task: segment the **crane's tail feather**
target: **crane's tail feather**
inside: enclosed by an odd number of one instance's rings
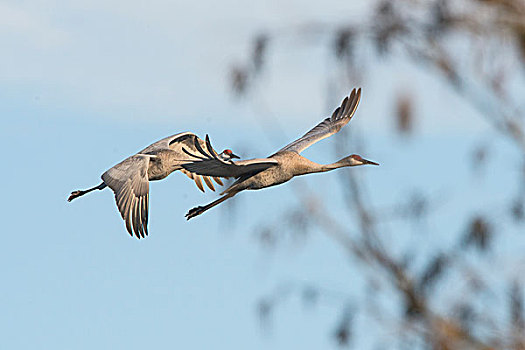
[[[195,173],[193,173],[184,169],[180,169],[180,171],[191,179],[194,180],[198,188],[203,192],[204,192],[204,188],[202,184],[202,179],[204,182],[210,190],[215,191],[215,188],[212,181],[210,177],[206,176],[202,176]],[[217,184],[223,186],[223,185],[222,181],[218,178],[213,178]]]
[[[199,189],[200,190],[203,192],[205,192],[202,182],[202,176],[198,175],[196,175],[194,180],[195,182],[195,183]]]
[[[208,187],[210,190],[215,191],[215,188],[211,180],[208,176],[203,176],[203,179],[205,183]]]

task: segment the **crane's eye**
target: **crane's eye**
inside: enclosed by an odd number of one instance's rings
[[[358,155],[354,155],[356,154],[352,155],[352,159],[353,158],[356,160],[361,161],[362,159],[362,157]]]
[[[231,153],[233,152],[229,149],[227,149],[222,152],[229,155],[233,154]]]

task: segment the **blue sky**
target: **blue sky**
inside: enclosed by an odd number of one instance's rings
[[[268,67],[251,98],[240,102],[232,98],[226,79],[230,65],[246,60],[252,36],[269,27],[285,31],[311,19],[326,23],[359,17],[366,8],[356,2],[305,3],[300,1],[255,2],[248,7],[244,1],[175,2],[154,0],[149,2],[97,1],[0,1],[0,85],[1,145],[4,150],[4,200],[0,206],[4,218],[3,243],[1,247],[0,328],[4,330],[3,342],[7,348],[103,349],[110,348],[251,348],[256,349],[329,348],[335,345],[331,335],[344,301],[328,300],[309,310],[295,296],[280,306],[269,329],[260,326],[256,311],[258,300],[283,285],[312,283],[348,296],[349,301],[362,294],[355,268],[336,244],[316,230],[300,245],[285,235],[275,251],[262,248],[255,236],[256,229],[266,222],[274,222],[288,207],[300,205],[292,184],[239,195],[235,207],[235,220],[231,222],[232,206],[223,205],[187,223],[183,216],[190,207],[213,200],[217,194],[202,194],[180,173],[150,186],[150,237],[140,241],[128,237],[109,190],[94,193],[72,203],[65,202],[70,191],[98,184],[100,174],[130,154],[167,135],[191,129],[202,137],[209,132],[216,148],[231,148],[244,158],[266,156],[326,117],[352,87],[339,84],[336,96],[326,95],[326,82],[338,74],[327,66],[328,50],[305,43],[290,47],[286,40],[276,44]],[[519,168],[501,171],[499,166],[516,157],[506,142],[490,141],[500,156],[490,164],[491,170],[473,181],[468,164],[473,145],[491,137],[490,129],[474,111],[446,89],[446,84],[417,68],[395,61],[371,62],[362,81],[363,98],[355,119],[348,125],[367,137],[366,148],[349,150],[381,163],[380,168],[345,169],[365,176],[375,205],[382,206],[403,198],[408,190],[443,196],[450,202],[431,216],[428,224],[438,231],[444,217],[461,230],[464,211],[484,210],[488,192],[494,208],[516,188],[512,185],[490,192],[499,183],[513,183]],[[406,85],[417,98],[417,136],[409,141],[392,137],[392,91]],[[323,188],[326,204],[337,208],[343,201],[338,174],[333,173],[293,180],[311,188]],[[315,161],[329,163],[339,158],[334,152],[335,139],[328,139],[304,153]],[[421,245],[444,244],[454,236],[437,238],[419,237]],[[401,247],[410,238],[389,237]],[[365,334],[360,336],[363,345],[372,342]],[[493,262],[493,271],[503,267]]]

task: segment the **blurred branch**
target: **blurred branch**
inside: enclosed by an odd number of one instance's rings
[[[410,197],[385,209],[374,209],[366,192],[366,185],[350,170],[343,178],[348,211],[342,218],[324,207],[323,199],[305,185],[294,189],[302,206],[285,214],[274,228],[270,224],[262,228],[260,235],[271,239],[273,230],[282,231],[283,227],[303,234],[313,225],[333,240],[363,267],[362,273],[368,280],[389,285],[388,298],[396,300],[400,311],[395,327],[404,338],[412,336],[431,349],[525,349],[522,284],[517,281],[512,282],[509,295],[510,315],[508,322],[501,322],[496,315],[481,309],[476,303],[486,304],[481,294],[500,297],[494,285],[485,280],[484,270],[470,261],[470,246],[477,249],[476,257],[487,256],[499,234],[497,223],[488,215],[475,214],[467,218],[467,228],[457,233],[458,244],[424,255],[424,261],[417,266],[416,260],[395,252],[385,239],[384,222],[394,217],[409,223],[430,214],[436,202],[422,195]],[[338,65],[358,71],[363,70],[363,60],[357,59],[363,50],[357,44],[366,43],[375,49],[375,55],[380,58],[401,57],[426,68],[445,81],[453,91],[477,111],[499,135],[512,142],[521,155],[525,156],[525,119],[521,90],[515,88],[525,86],[525,2],[518,0],[464,0],[455,2],[444,0],[384,0],[378,2],[372,14],[362,17],[360,23],[302,25],[291,33],[315,39],[329,47]],[[243,66],[235,66],[231,72],[231,85],[238,95],[248,95],[264,70],[269,46],[286,34],[269,31],[255,36],[250,61]],[[412,132],[414,123],[413,98],[401,94],[397,100],[397,132],[405,137]],[[354,310],[343,296],[344,311],[333,335],[340,346],[348,345],[352,335],[351,328]],[[525,170],[520,176],[521,189],[506,208],[517,224],[524,219]],[[454,295],[453,302],[441,303],[435,301],[443,284],[450,281],[452,276],[465,287]],[[273,295],[266,299],[260,314],[266,314],[280,297]],[[310,285],[304,294],[317,301],[323,289]],[[485,162],[486,148],[477,150],[475,163]],[[452,230],[446,222],[435,231],[439,234]],[[419,253],[419,247],[413,244],[412,250]],[[291,288],[284,295],[300,290]]]
[[[508,64],[501,62],[501,57],[511,57],[516,51],[523,56],[516,61],[521,64],[522,76],[525,65],[525,14],[523,2],[519,0],[492,1],[472,0],[462,0],[463,6],[453,6],[451,1],[442,0],[426,1],[400,0],[394,1],[385,0],[380,2],[373,14],[360,23],[345,23],[335,26],[335,30],[326,30],[334,25],[305,25],[299,27],[307,30],[291,31],[308,37],[319,38],[327,35],[332,38],[327,41],[339,63],[355,66],[356,71],[363,70],[361,60],[356,60],[356,43],[360,38],[368,41],[377,48],[378,56],[396,55],[399,50],[406,52],[414,63],[432,67],[436,73],[442,75],[455,90],[488,121],[490,125],[502,135],[513,141],[525,155],[525,134],[524,111],[517,105],[522,101],[512,102],[502,88],[505,77],[515,77],[515,71],[502,73],[504,68],[509,69]],[[235,66],[231,71],[231,83],[234,91],[238,94],[247,94],[251,85],[256,84],[256,77],[263,71],[265,58],[268,54],[268,44],[286,34],[280,32],[273,33],[269,32],[255,36],[250,62],[244,66]],[[402,133],[407,131],[413,120],[407,103],[400,103],[399,108],[399,129]],[[473,71],[472,62],[498,68],[493,71],[477,72]],[[443,42],[450,37],[457,41],[464,41],[462,47],[448,47]],[[492,49],[493,53],[490,57],[490,61],[483,62],[483,57]],[[473,47],[480,46],[476,51],[466,49],[467,46]],[[502,49],[506,50],[507,55],[500,54]],[[467,80],[465,74],[474,78]]]
[[[363,188],[363,184],[358,182],[355,176],[350,171],[344,179],[350,181],[350,186],[344,186],[351,189],[352,209],[357,210],[358,226],[358,235],[349,233],[347,229],[339,225],[335,217],[330,216],[329,211],[321,205],[322,201],[304,188],[296,194],[301,195],[301,202],[308,203],[306,209],[311,220],[317,223],[328,236],[334,239],[344,247],[348,254],[357,258],[373,271],[377,271],[374,267],[379,268],[391,283],[392,289],[398,293],[404,302],[406,322],[412,324],[404,330],[411,332],[415,331],[426,338],[439,349],[469,348],[474,349],[491,349],[492,346],[475,337],[457,321],[450,317],[442,316],[436,311],[431,308],[425,294],[421,292],[421,285],[430,288],[429,282],[439,274],[438,270],[442,269],[448,259],[443,255],[438,257],[419,282],[409,273],[406,266],[390,255],[383,245],[375,228],[376,224],[365,204],[359,188]],[[423,328],[418,327],[418,324],[426,324]]]

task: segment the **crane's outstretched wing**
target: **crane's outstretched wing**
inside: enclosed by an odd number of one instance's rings
[[[137,238],[143,238],[149,234],[147,229],[148,221],[149,191],[149,184],[147,172],[150,159],[150,156],[144,155],[135,155],[126,159],[108,170],[101,177],[105,184],[113,190],[117,206],[126,225],[126,228],[130,235],[134,233]]]
[[[180,164],[190,161],[198,160],[199,158],[190,157],[182,151],[182,146],[194,153],[198,152],[197,151],[194,145],[197,141],[201,147],[206,147],[204,141],[191,132],[185,132],[177,134],[162,139],[152,144],[138,153],[141,154],[149,154],[167,150],[173,151],[175,159],[180,159]],[[196,186],[203,192],[205,192],[203,185],[203,181],[212,191],[216,191],[213,183],[209,177],[204,177],[181,169],[181,171],[191,179],[195,181]],[[214,181],[221,186],[223,186],[222,181],[218,178],[213,178]]]
[[[182,164],[183,168],[191,172],[201,175],[219,177],[232,177],[236,178],[249,173],[256,173],[278,164],[277,160],[269,158],[253,159],[234,162],[232,161],[225,161],[219,158],[217,154],[213,149],[207,134],[206,139],[206,150],[195,142],[195,148],[199,154],[193,154],[184,148],[183,151],[188,155],[199,158],[200,160],[189,163]]]
[[[313,144],[336,133],[345,125],[350,121],[356,110],[360,100],[361,94],[361,88],[357,89],[354,88],[349,96],[344,99],[339,107],[333,112],[332,116],[324,120],[300,138],[294,141],[276,152],[277,153],[287,151],[294,151],[299,153]]]
[[[201,175],[221,177],[232,177],[237,178],[245,174],[257,172],[267,169],[278,164],[278,163],[275,159],[267,158],[262,158],[260,159],[255,159],[239,161],[235,162],[231,161],[226,162],[219,159],[208,159],[190,163],[183,164],[182,167],[187,170]]]
[[[190,132],[183,132],[166,137],[160,140],[155,142],[139,152],[137,153],[146,154],[151,153],[159,151],[172,149],[177,150],[177,143],[184,142],[191,139],[191,142],[187,144],[193,143],[193,138],[198,138],[194,133]]]

